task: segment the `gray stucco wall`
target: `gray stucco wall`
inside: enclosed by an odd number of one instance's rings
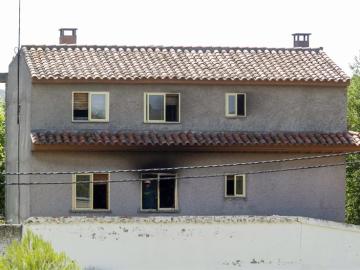
[[[223,163],[227,162],[271,159],[297,155],[283,154],[205,153],[157,153],[95,152],[89,153],[73,152],[31,152],[30,130],[35,129],[94,129],[151,130],[170,130],[217,131],[232,130],[255,131],[312,131],[335,132],[346,130],[346,92],[343,88],[258,86],[163,85],[61,84],[32,84],[27,68],[22,61],[21,69],[20,96],[21,112],[20,151],[21,171],[54,171],[112,169],[150,167],[149,161],[155,162],[156,166],[167,166]],[[295,215],[344,221],[344,196],[345,166],[268,174],[248,175],[247,199],[224,199],[224,178],[220,177],[194,181],[179,181],[178,191],[179,201],[179,211],[171,215],[274,215]],[[20,187],[20,221],[30,216],[63,216],[95,213],[71,213],[71,185],[38,185]],[[71,91],[110,91],[110,123],[71,123]],[[144,107],[143,100],[144,92],[174,92],[181,93],[181,124],[143,124]],[[111,187],[111,213],[96,213],[100,215],[120,215],[139,216],[148,215],[140,212],[140,183],[113,183]],[[16,90],[16,60],[10,65],[7,94],[7,171],[16,171],[17,159]],[[247,117],[231,119],[225,117],[225,96],[227,92],[247,92]],[[7,200],[6,209],[8,222],[18,222],[18,186],[11,186],[6,189]],[[20,182],[37,181],[71,181],[71,175],[51,176],[20,176]],[[246,170],[261,170],[290,164],[276,164],[261,167],[225,168],[219,172],[231,172],[242,173]],[[179,176],[219,173],[216,169],[179,171]],[[139,174],[113,174],[111,179],[138,178]],[[342,157],[326,160],[316,160],[320,162],[343,162]],[[301,166],[315,162],[292,162],[289,166]],[[7,177],[8,183],[18,181],[17,177]]]
[[[332,167],[262,174],[247,175],[247,198],[224,198],[224,176],[199,179],[178,179],[179,212],[169,215],[284,215],[303,216],[340,221],[344,220],[344,192],[345,166]],[[31,160],[32,170],[37,171],[45,170],[54,171],[84,170],[125,169],[144,168],[158,166],[200,165],[283,158],[300,155],[280,154],[210,153],[105,153],[34,152]],[[89,212],[77,213],[71,212],[72,193],[71,184],[65,185],[40,185],[31,187],[30,206],[30,216],[39,216],[100,215],[140,216],[157,215],[140,213],[140,183],[136,182],[114,183],[110,186],[111,213],[93,213]],[[209,174],[236,173],[242,173],[267,169],[277,169],[319,164],[330,164],[344,162],[342,157],[324,159],[272,164],[208,169],[201,169],[178,171],[178,177]],[[55,176],[33,176],[31,181],[63,181],[71,183],[71,175],[59,175]],[[123,173],[110,175],[112,180],[140,178],[138,173]]]
[[[20,162],[19,171],[30,171],[31,143],[29,135],[30,133],[30,121],[31,89],[32,87],[30,75],[23,57],[20,57],[20,76],[19,87],[20,97],[19,101],[20,107],[20,119],[19,142],[18,139],[17,111],[17,58],[13,59],[9,66],[9,70],[6,99],[6,170],[10,172],[16,172],[18,164],[18,147],[20,155]],[[6,217],[9,222],[13,223],[17,223],[24,217],[29,216],[29,186],[6,186]],[[29,176],[6,176],[7,183],[28,182]],[[21,195],[18,201],[19,193]]]
[[[229,130],[258,131],[313,131],[336,132],[346,130],[346,92],[344,88],[289,87],[271,86],[177,85],[145,85],[79,84],[73,85],[69,84],[59,85],[33,84],[31,116],[32,129],[111,129],[134,130],[182,130],[205,131],[214,130],[218,131]],[[72,91],[108,91],[110,95],[110,123],[72,123]],[[175,92],[181,94],[181,124],[144,124],[144,92]],[[225,94],[231,92],[243,92],[247,94],[247,118],[225,118]]]

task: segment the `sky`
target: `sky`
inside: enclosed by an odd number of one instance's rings
[[[59,1],[39,0],[21,0],[21,45],[54,45],[58,44],[59,33],[58,29],[64,27],[78,28],[78,45],[158,45],[191,46],[292,47],[292,32],[311,32],[310,47],[324,47],[325,51],[348,75],[352,75],[349,66],[360,53],[359,14],[360,0],[303,0],[299,1],[289,0],[223,0],[219,1],[207,0],[126,0],[63,0]],[[1,38],[0,47],[0,72],[7,72],[8,66],[16,51],[18,27],[18,0],[1,0],[0,11]],[[0,89],[5,87],[0,84]]]

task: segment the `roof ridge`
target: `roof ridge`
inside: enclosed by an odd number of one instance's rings
[[[22,45],[21,49],[22,48],[50,48],[48,49],[57,48],[73,48],[71,49],[80,48],[108,49],[132,49],[130,50],[137,49],[161,49],[172,50],[170,49],[179,50],[193,50],[198,51],[202,50],[219,51],[226,50],[224,51],[237,50],[243,51],[248,50],[257,50],[263,51],[267,50],[271,51],[275,50],[276,51],[314,51],[318,52],[323,50],[323,47],[313,47],[315,48],[308,47],[304,48],[300,47],[255,47],[247,46],[243,47],[231,46],[176,46],[154,45],[136,45],[132,46],[128,45],[83,45],[79,44],[73,45],[68,45],[64,44],[58,45],[43,45]]]

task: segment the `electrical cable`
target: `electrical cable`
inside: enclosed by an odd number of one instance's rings
[[[340,166],[347,165],[347,164],[343,162],[341,163],[327,164],[308,166],[295,167],[280,169],[274,169],[242,172],[239,174],[249,175],[282,172],[308,169],[323,168]],[[76,183],[112,183],[133,182],[140,182],[146,180],[156,180],[157,178],[126,178],[124,179],[116,179],[93,181],[77,181]],[[56,182],[52,181],[50,182],[36,182],[12,183],[0,183],[0,185],[7,185],[11,186],[18,185],[53,185],[70,184],[74,184],[74,182],[64,181],[60,181]],[[218,174],[197,175],[185,176],[176,176],[175,178],[179,180],[189,179],[193,179],[210,178],[224,176],[229,175],[229,173],[222,173]],[[174,179],[173,175],[172,177],[164,177],[160,180],[167,180]],[[360,163],[360,162],[352,162],[355,163]]]
[[[267,164],[276,163],[297,161],[308,160],[333,157],[344,156],[351,154],[356,154],[360,153],[360,151],[356,151],[354,152],[349,152],[328,154],[309,156],[298,157],[281,159],[263,160],[259,161],[241,162],[220,164],[200,165],[188,166],[182,166],[162,168],[133,169],[127,169],[105,170],[95,170],[73,171],[65,171],[33,172],[0,172],[0,174],[7,175],[57,175],[72,174],[105,173],[111,173],[134,172],[155,172],[175,170],[205,169],[210,168],[217,168],[228,167],[241,166],[252,165]]]

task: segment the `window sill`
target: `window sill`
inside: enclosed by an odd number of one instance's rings
[[[181,122],[142,122],[145,124],[181,124]]]
[[[137,212],[145,214],[148,213],[154,214],[155,213],[179,213],[180,211],[179,209],[175,209],[161,210],[147,210],[139,209],[139,211]]]
[[[109,120],[99,121],[95,121],[81,120],[73,120],[72,123],[109,123]]]
[[[71,209],[70,212],[73,213],[111,213],[111,210],[109,209]]]
[[[244,118],[248,117],[245,115],[243,116],[224,116],[228,119],[233,119]]]
[[[241,196],[243,195],[238,195],[236,196],[226,196],[223,198],[228,199],[246,199],[246,196],[245,195]]]

